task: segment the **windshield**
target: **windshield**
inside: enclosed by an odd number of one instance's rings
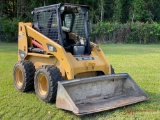
[[[74,13],[74,15],[72,14],[66,14],[65,17],[64,22],[64,26],[70,29],[70,32],[74,32],[75,33],[79,36],[85,38],[85,27],[84,23],[85,23],[84,17],[84,13]]]

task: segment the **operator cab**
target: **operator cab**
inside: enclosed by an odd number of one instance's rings
[[[86,6],[81,5],[63,4],[55,4],[57,5],[43,6],[45,7],[35,8],[33,12],[34,14],[33,26],[36,30],[40,32],[44,35],[56,42],[62,46],[63,46],[66,51],[71,53],[74,55],[83,55],[90,54],[90,45],[88,29],[88,9],[90,9]]]

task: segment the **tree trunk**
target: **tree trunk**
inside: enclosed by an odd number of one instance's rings
[[[3,12],[4,0],[0,0],[0,16],[4,15],[3,14]]]
[[[104,20],[104,9],[105,3],[104,5],[104,0],[100,0],[100,8],[101,16],[100,21],[103,22]]]

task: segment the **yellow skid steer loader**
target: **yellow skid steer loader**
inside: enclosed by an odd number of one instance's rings
[[[34,88],[37,96],[43,101],[47,103],[51,102],[56,101],[56,107],[71,111],[78,115],[88,114],[92,113],[111,109],[143,101],[148,99],[147,95],[141,90],[128,74],[115,74],[114,70],[106,58],[99,46],[91,42],[90,42],[88,22],[88,12],[89,8],[85,5],[63,4],[56,4],[54,5],[47,6],[36,8],[34,9],[33,14],[34,18],[32,23],[25,23],[21,22],[19,23],[18,42],[18,61],[15,65],[13,70],[14,84],[17,90],[24,92]]]

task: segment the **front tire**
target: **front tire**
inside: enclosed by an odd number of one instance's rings
[[[14,84],[15,87],[18,91],[25,92],[34,88],[34,78],[35,68],[32,62],[31,62],[27,60],[21,60],[23,61],[18,61],[15,65],[13,70],[13,74]]]
[[[49,65],[45,65],[47,66],[42,66],[37,69],[34,80],[34,86],[36,94],[39,98],[40,99],[45,102],[47,103],[51,103],[51,102],[55,101],[57,92],[57,88],[58,86],[57,82],[62,80],[62,76],[61,73],[57,67]]]

